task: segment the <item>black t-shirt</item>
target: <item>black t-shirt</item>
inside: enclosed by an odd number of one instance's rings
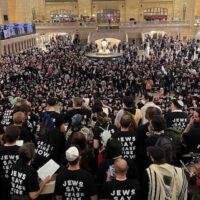
[[[139,182],[135,179],[125,179],[127,180],[121,181],[115,180],[104,183],[100,196],[100,197],[104,199],[117,200],[123,199],[124,200],[140,200],[140,186]]]
[[[65,199],[72,199],[89,200],[91,196],[93,196],[97,194],[96,186],[91,174],[88,172],[82,169],[72,171],[65,168],[60,171],[60,172],[57,176],[56,180],[55,191],[55,195],[64,197],[62,198]]]
[[[17,145],[13,145],[15,146],[0,146],[0,175],[4,176],[5,178],[9,178],[9,174],[10,170],[15,163],[16,163],[19,158],[18,152],[19,148]]]
[[[148,137],[147,135],[149,123],[146,123],[146,124],[139,126],[137,130],[137,135],[136,152],[136,156],[137,154],[136,160],[137,160],[136,162],[139,167],[139,169],[141,173],[142,174],[143,174],[145,170],[149,165],[150,160],[148,156],[147,157],[146,145],[146,141]]]
[[[107,129],[112,137],[117,133],[117,129],[116,126],[115,126],[111,124],[105,125],[103,126],[98,123],[97,123],[94,128],[93,131],[94,137],[92,138],[98,140],[100,144],[104,144],[105,139],[103,139],[108,137],[103,135],[105,129],[106,132],[107,131]]]
[[[31,132],[30,131],[26,126],[24,123],[22,126],[15,126],[18,127],[20,129],[20,133],[19,140],[23,140],[25,142],[23,143],[29,142],[33,141],[32,140]]]
[[[147,147],[156,145],[156,143],[159,137],[159,135],[153,135],[148,137],[147,137],[145,142],[146,146]]]
[[[12,120],[12,118],[13,110],[6,110],[4,113],[3,118],[1,122],[2,125],[7,126],[11,124]]]
[[[104,159],[100,165],[98,169],[97,177],[97,181],[100,185],[101,184],[106,181],[107,176],[107,172],[110,167],[113,166],[115,159]],[[131,179],[138,179],[139,181],[140,177],[140,172],[139,172],[137,167],[134,161],[130,159],[125,158],[125,159],[127,162],[129,169],[128,167],[127,177]]]
[[[149,185],[149,180],[150,182],[149,177],[147,172],[145,169],[145,171],[142,182],[142,191],[141,195],[142,193],[142,198],[143,200],[147,200],[148,199]]]
[[[167,123],[167,127],[175,128],[176,129],[182,131],[186,128],[188,121],[188,117],[187,113],[183,112],[176,111],[178,112],[170,112],[165,115],[165,118]]]
[[[188,152],[191,152],[200,153],[200,127],[193,127],[188,133],[183,135],[183,139],[185,144],[186,144]]]
[[[67,111],[65,115],[65,122],[69,123],[69,127],[71,125],[71,121],[73,116],[77,114],[79,114],[83,116],[83,120],[84,119],[86,124],[83,125],[87,125],[91,117],[91,111],[87,109],[78,108],[76,109],[72,109]]]
[[[43,165],[48,161],[51,159],[52,159],[59,164],[64,164],[65,160],[66,143],[65,137],[63,133],[62,133],[56,129],[49,129],[45,134],[45,135],[39,138],[36,142],[36,152],[35,157],[33,163],[34,168],[37,169]]]
[[[38,175],[36,171],[30,166],[23,163],[22,162],[20,159],[16,164],[12,167],[10,175],[11,185],[11,189],[10,194],[16,196],[29,195],[29,192],[35,192],[39,190]]]
[[[54,111],[46,111],[47,114],[49,114],[52,120],[53,124],[54,127],[59,128],[60,128],[61,125],[64,124],[64,117],[60,114]],[[40,121],[42,121],[43,117],[44,117],[45,113],[42,113],[40,117]]]
[[[137,138],[136,149],[136,153],[139,160],[141,158],[144,159],[141,157],[146,156],[146,140],[148,137],[147,135],[149,123],[146,123],[146,124],[139,126],[137,130]]]
[[[136,133],[129,131],[121,131],[117,133],[116,133],[113,137],[118,139],[121,143],[122,147],[122,154],[124,158],[135,159],[136,157]]]

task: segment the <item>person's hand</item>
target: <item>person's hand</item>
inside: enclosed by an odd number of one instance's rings
[[[187,125],[192,126],[194,122],[194,117],[192,115],[190,118],[189,124]]]
[[[52,178],[51,176],[47,176],[43,181],[45,185],[46,184],[50,182]]]
[[[183,135],[183,133],[180,138],[180,143],[182,144],[184,142]]]
[[[112,177],[111,179],[111,176],[109,168],[107,172],[106,171],[107,176],[106,181],[111,181]]]

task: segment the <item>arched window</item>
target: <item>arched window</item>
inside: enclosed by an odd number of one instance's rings
[[[54,21],[59,22],[63,22],[74,21],[75,20],[75,16],[72,11],[68,10],[60,9],[62,10],[55,10],[50,12],[50,16],[53,22]]]
[[[112,9],[105,9],[97,11],[97,23],[119,23],[120,21],[120,10]]]
[[[149,8],[144,10],[144,19],[148,21],[157,20],[167,20],[168,13],[168,9],[164,8],[159,8],[153,7],[155,8]]]

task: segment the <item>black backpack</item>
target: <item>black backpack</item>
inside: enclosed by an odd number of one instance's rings
[[[176,154],[174,144],[173,138],[172,138],[165,133],[159,136],[155,145],[156,146],[160,147],[164,150],[165,154],[166,162],[170,164],[174,164],[176,160]]]

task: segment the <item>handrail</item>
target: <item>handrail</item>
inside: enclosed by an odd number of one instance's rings
[[[38,22],[34,24],[37,26],[61,26],[65,25],[74,26],[82,26],[84,27],[93,26],[91,27],[96,26],[129,26],[146,25],[160,25],[165,24],[171,25],[175,24],[178,25],[189,24],[189,21],[184,21],[178,20],[180,21],[138,21],[122,22],[114,24],[109,24],[103,23],[105,24],[99,24],[95,22],[83,22],[79,21],[73,22],[59,22],[55,23],[49,22]]]

